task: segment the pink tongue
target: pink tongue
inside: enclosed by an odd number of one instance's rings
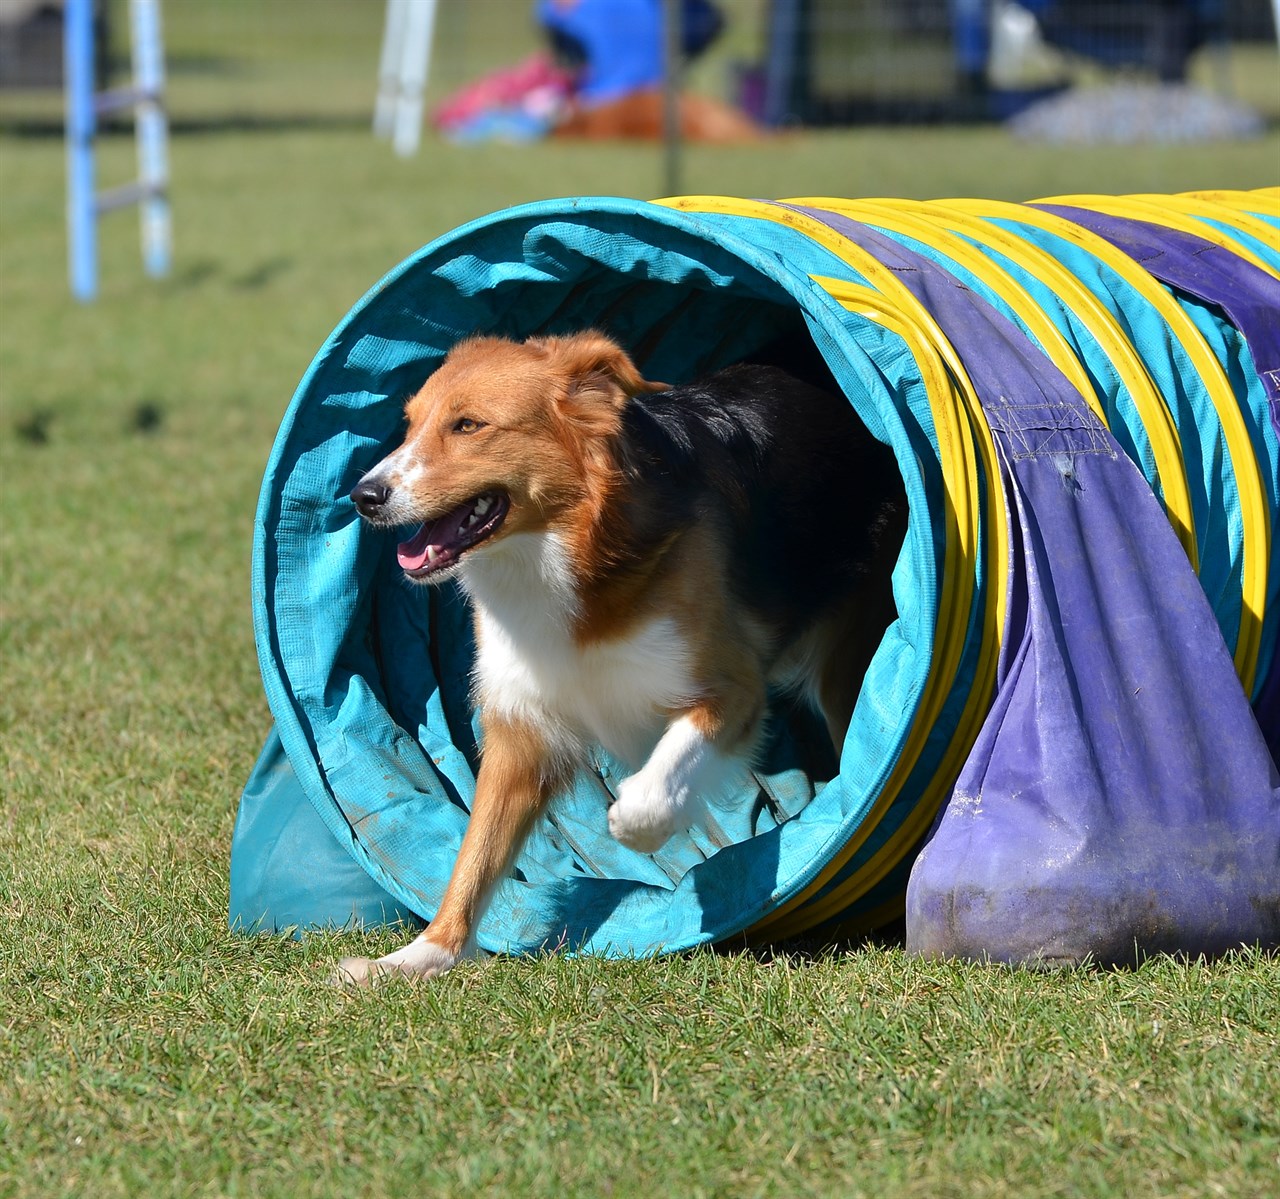
[[[438,552],[455,547],[460,537],[461,524],[471,512],[472,504],[465,503],[446,515],[423,525],[413,537],[397,546],[397,560],[404,570],[419,570],[428,565],[428,549],[433,546]]]
[[[420,570],[428,561],[428,546],[432,544],[431,537],[435,522],[423,526],[410,540],[400,543],[397,547],[397,559],[402,568],[408,570]]]

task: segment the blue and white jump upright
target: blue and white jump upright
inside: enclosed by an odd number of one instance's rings
[[[142,251],[145,270],[153,277],[164,277],[170,270],[172,236],[169,200],[168,129],[163,100],[165,80],[159,0],[130,0],[133,86],[99,93],[95,92],[93,0],[67,0],[64,17],[64,69],[66,100],[69,266],[72,293],[84,303],[95,298],[98,290],[97,221],[103,213],[134,204],[140,205]],[[94,143],[100,117],[129,108],[135,110],[138,174],[136,182],[103,192],[96,191]]]

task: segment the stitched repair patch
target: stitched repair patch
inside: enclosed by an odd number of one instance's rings
[[[1019,403],[1002,394],[983,404],[987,420],[992,430],[1007,439],[1011,457],[1016,460],[1050,457],[1072,458],[1085,454],[1101,454],[1113,458],[1117,455],[1114,445],[1101,421],[1086,406],[1048,399],[1042,395],[1031,401]]]

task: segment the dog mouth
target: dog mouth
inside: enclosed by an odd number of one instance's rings
[[[397,546],[397,560],[407,575],[414,579],[427,579],[447,571],[457,564],[465,553],[494,534],[502,524],[509,510],[509,498],[501,492],[491,491],[473,497],[444,515],[424,523],[414,536]]]

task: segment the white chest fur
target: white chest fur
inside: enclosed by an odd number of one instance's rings
[[[673,620],[657,617],[618,639],[579,647],[571,634],[577,603],[567,558],[555,534],[525,534],[511,537],[488,553],[472,555],[461,578],[476,607],[479,639],[476,679],[480,702],[492,712],[536,724],[557,748],[578,753],[584,743],[598,743],[633,769],[645,761],[666,726],[666,713],[695,695],[687,644]]]

